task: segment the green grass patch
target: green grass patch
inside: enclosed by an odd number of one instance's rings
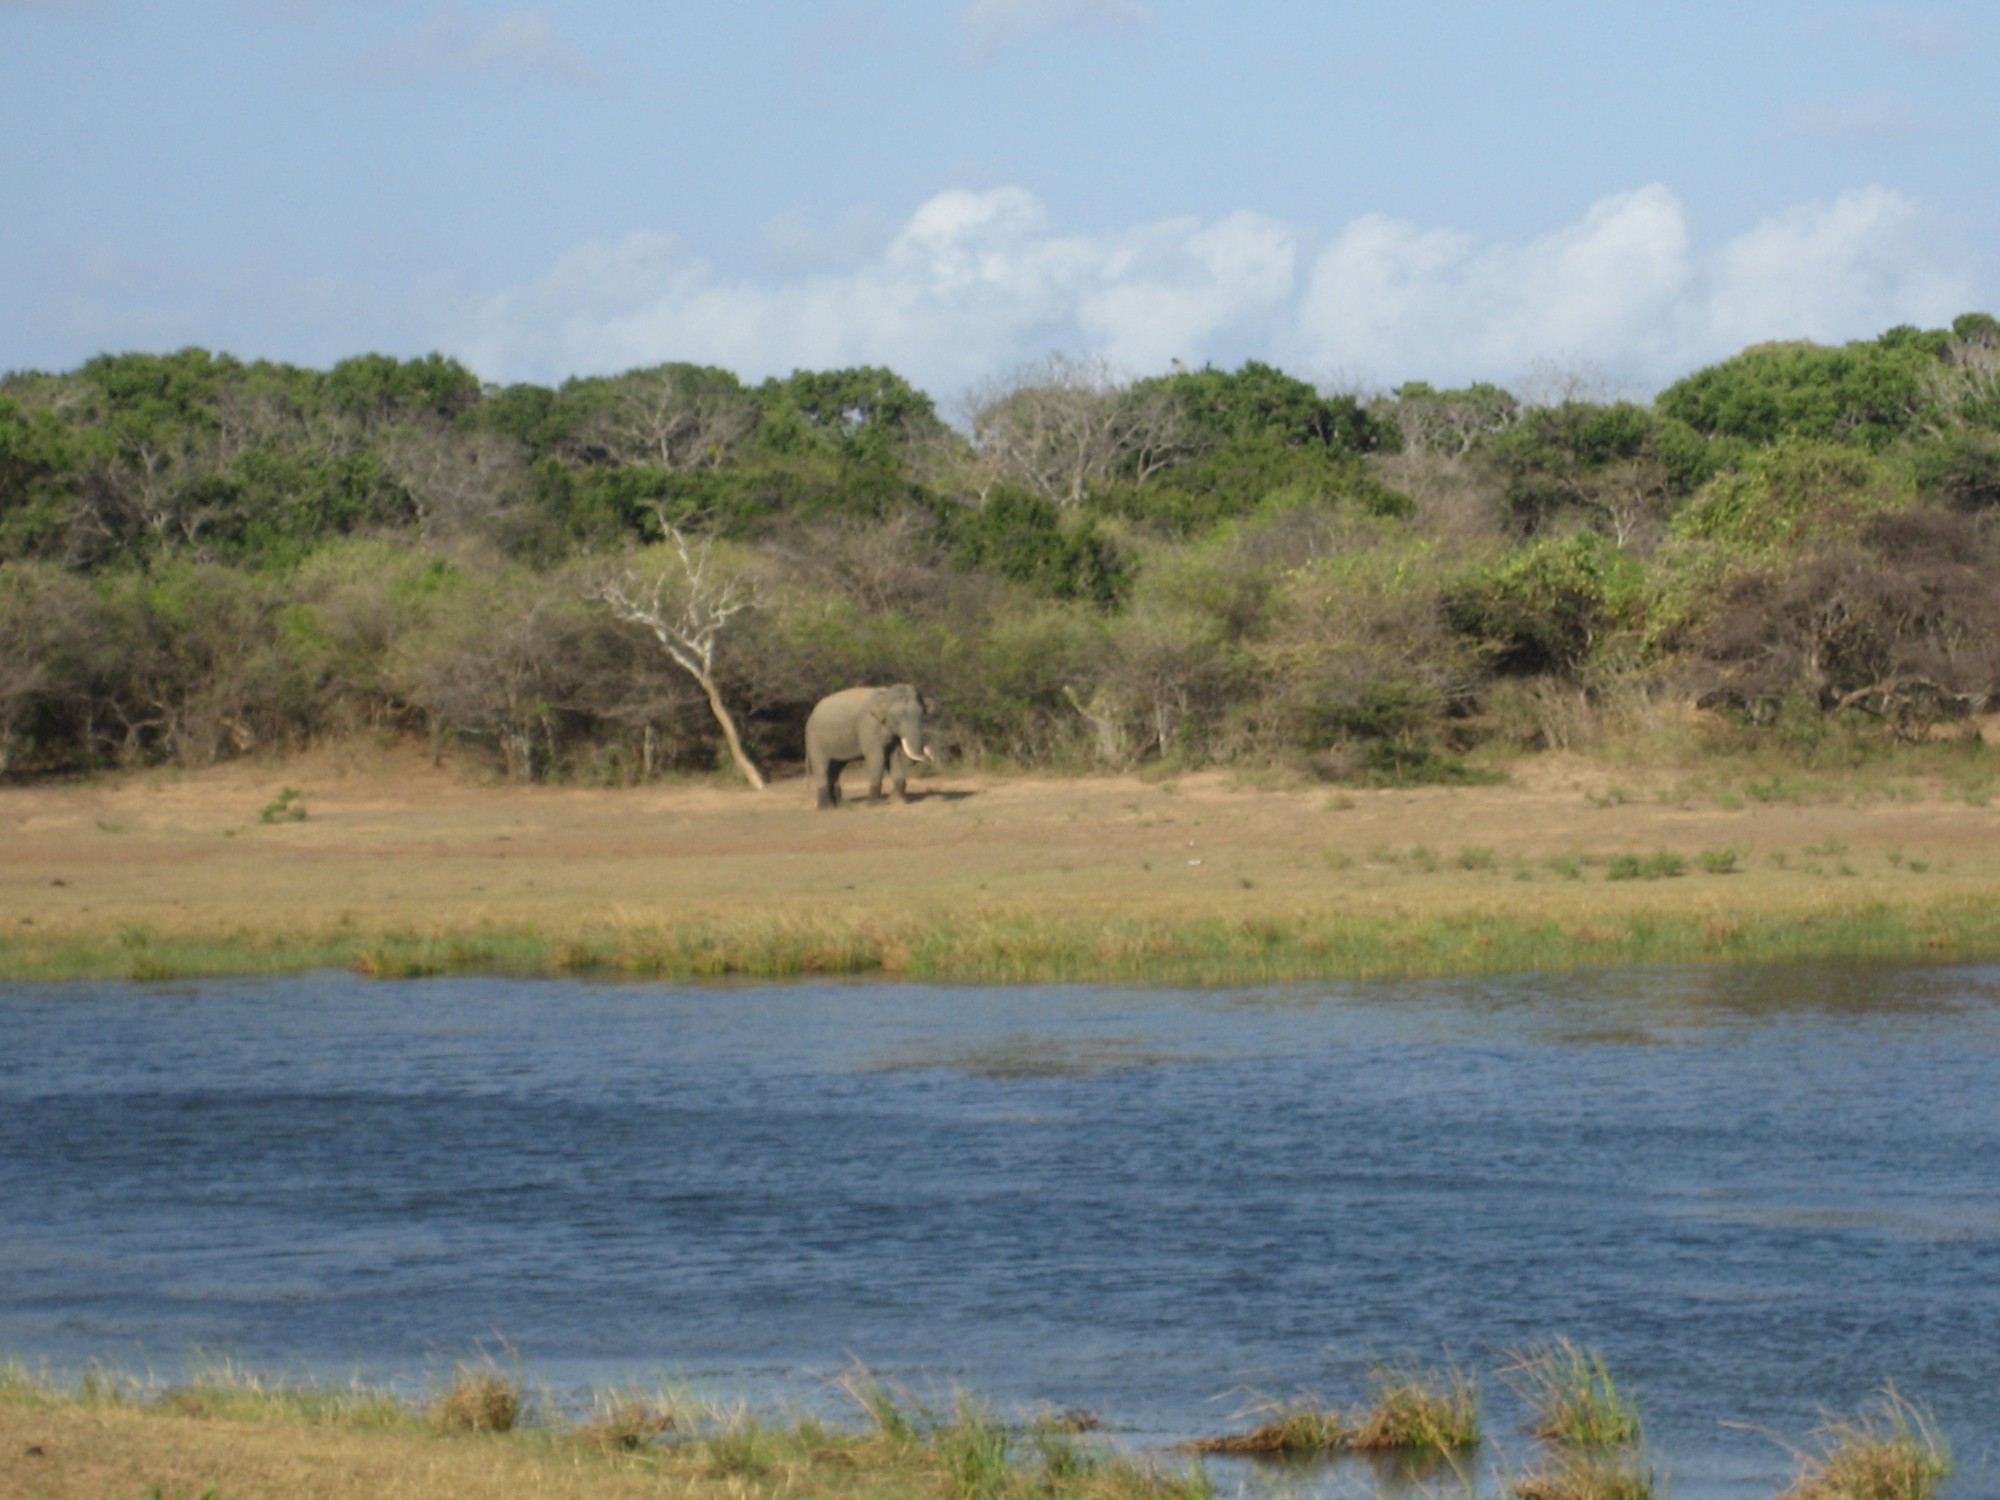
[[[1685,874],[1686,862],[1682,856],[1667,850],[1658,850],[1644,856],[1628,853],[1612,856],[1606,866],[1606,879],[1612,881],[1643,879],[1650,880],[1679,877]]]
[[[1133,981],[1199,983],[1511,973],[1633,963],[1776,962],[1807,960],[1960,961],[2000,956],[2000,894],[1973,894],[1935,901],[1860,899],[1797,910],[1683,911],[1667,903],[1636,910],[1615,907],[1560,917],[1488,911],[1366,913],[1342,908],[1239,916],[1132,915],[1109,918],[1049,911],[965,919],[950,913],[646,923],[555,931],[483,925],[445,933],[363,932],[340,926],[321,932],[36,936],[33,929],[0,935],[0,979],[27,981],[277,973],[338,966],[381,979],[465,973],[653,978],[788,978],[833,975],[990,982]],[[1660,879],[1684,867],[1677,857],[1623,855],[1606,865],[1607,879]]]
[[[298,788],[285,786],[274,800],[261,807],[258,814],[259,822],[267,825],[285,822],[298,822],[306,820],[308,813],[301,801],[303,794]]]
[[[1529,1428],[1533,1435],[1569,1447],[1598,1447],[1635,1442],[1643,1433],[1636,1402],[1617,1386],[1599,1353],[1561,1339],[1514,1352],[1501,1372],[1502,1379],[1527,1402],[1533,1414]]]

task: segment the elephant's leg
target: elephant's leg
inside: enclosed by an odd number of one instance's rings
[[[871,802],[880,802],[882,798],[882,787],[887,761],[885,746],[869,746],[864,748],[869,780],[869,797]]]
[[[888,756],[888,762],[894,797],[899,804],[907,801],[906,787],[908,770],[911,762],[899,743],[891,745]]]
[[[839,781],[840,763],[829,758],[822,760],[815,757],[809,768],[815,787],[817,808],[828,809],[839,806]]]

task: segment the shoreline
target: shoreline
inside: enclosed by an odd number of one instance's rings
[[[1380,790],[1256,783],[1224,773],[1067,779],[947,773],[916,784],[911,802],[817,812],[801,779],[758,793],[711,781],[614,789],[479,784],[412,753],[348,747],[282,763],[0,788],[0,980],[163,979],[340,968],[386,977],[479,973],[653,978],[861,976],[971,982],[1099,981],[1209,983],[1507,973],[1646,963],[1760,963],[1805,960],[1956,962],[2000,957],[2000,811],[1923,786],[1858,787],[1837,800],[1757,800],[1721,783],[1695,789],[1662,776],[1553,755],[1518,764],[1508,785]]]
[[[1238,1492],[1269,1493],[1306,1465],[1400,1487],[1450,1475],[1500,1494],[1605,1500],[1656,1495],[1658,1464],[1639,1406],[1594,1352],[1560,1340],[1512,1351],[1488,1381],[1458,1365],[1371,1364],[1350,1408],[1312,1397],[1252,1400],[1221,1420],[1230,1430],[1135,1450],[1090,1409],[1023,1408],[1007,1414],[964,1390],[929,1402],[853,1363],[830,1381],[846,1412],[709,1403],[668,1384],[588,1389],[561,1397],[486,1357],[454,1363],[448,1377],[414,1392],[358,1380],[269,1379],[227,1360],[208,1360],[174,1382],[136,1378],[94,1365],[74,1381],[0,1359],[0,1437],[23,1489],[0,1467],[0,1493],[52,1497],[134,1491],[157,1495],[656,1494],[663,1481],[685,1496],[740,1500],[749,1495],[962,1497],[971,1500],[1212,1500],[1221,1490],[1207,1465],[1236,1471]],[[1850,1418],[1830,1416],[1795,1444],[1770,1436],[1800,1484],[1847,1457],[1907,1477],[1897,1494],[1925,1495],[1954,1468],[1949,1440],[1927,1408],[1886,1380]],[[1523,1420],[1511,1427],[1488,1399],[1491,1385],[1511,1390]]]

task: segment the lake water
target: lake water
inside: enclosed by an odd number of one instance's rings
[[[517,1349],[529,1377],[559,1387],[665,1376],[721,1398],[813,1400],[850,1357],[928,1393],[968,1387],[1000,1406],[1088,1407],[1136,1449],[1230,1428],[1247,1391],[1351,1397],[1370,1358],[1452,1359],[1483,1378],[1491,1458],[1527,1459],[1518,1403],[1491,1375],[1508,1348],[1561,1335],[1598,1348],[1640,1399],[1671,1494],[1703,1500],[1772,1494],[1792,1466],[1781,1446],[1890,1379],[1934,1408],[1961,1464],[1950,1495],[2000,1493],[2000,970],[1812,967],[1212,990],[826,985],[694,987],[461,979],[379,984],[337,974],[214,983],[0,987],[0,1353],[166,1373],[197,1346],[273,1371],[421,1381],[496,1334]]]

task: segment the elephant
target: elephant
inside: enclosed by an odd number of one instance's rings
[[[854,687],[832,693],[820,700],[810,713],[805,730],[806,755],[819,809],[828,809],[841,804],[839,778],[844,763],[863,760],[868,770],[870,801],[881,801],[884,770],[890,771],[896,801],[906,801],[906,774],[910,762],[933,759],[924,737],[924,714],[935,706],[913,686],[908,683],[885,687]]]

